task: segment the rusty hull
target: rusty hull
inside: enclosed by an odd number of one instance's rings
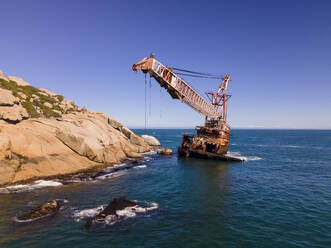
[[[222,160],[231,161],[242,161],[241,159],[237,159],[233,157],[227,155],[230,136],[230,127],[226,123],[221,120],[206,120],[205,125],[196,127],[197,134],[193,136],[188,134],[184,134],[183,136],[181,145],[178,149],[178,157],[189,157],[202,158]]]

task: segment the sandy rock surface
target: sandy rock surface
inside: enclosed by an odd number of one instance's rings
[[[17,85],[22,86],[29,86],[30,84],[21,78],[13,76],[7,76],[8,79],[17,83]]]
[[[160,146],[160,142],[154,137],[149,135],[142,135],[141,138],[143,138],[145,142],[152,146]]]
[[[129,158],[141,158],[143,152],[151,151],[151,146],[142,138],[138,136],[119,122],[106,114],[87,110],[86,107],[80,108],[72,101],[45,89],[38,89],[32,86],[27,87],[29,84],[20,78],[8,76],[9,82],[0,78],[0,185],[11,184],[34,179],[76,173],[94,168],[122,162]]]
[[[54,119],[41,118],[24,120],[15,125],[11,124],[4,124],[0,125],[0,184],[4,184],[15,183],[24,180],[73,173],[85,170],[105,164],[119,163],[125,160],[129,157],[139,157],[140,153],[149,151],[151,148],[144,140],[122,126],[125,132],[114,128],[110,125],[108,120],[113,119],[105,114],[101,113],[88,111],[89,112],[63,115],[62,118]]]
[[[172,149],[162,148],[163,149],[158,149],[157,152],[157,154],[164,155],[172,155],[173,153]]]
[[[20,100],[15,97],[14,96],[10,90],[2,89],[0,87],[0,106],[13,106],[14,104],[20,102],[18,101]]]

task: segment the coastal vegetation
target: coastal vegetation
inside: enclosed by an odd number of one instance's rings
[[[65,99],[62,95],[52,94],[47,94],[47,91],[39,89],[30,85],[18,85],[16,81],[10,80],[0,79],[0,88],[6,89],[11,91],[13,95],[19,99],[22,105],[28,113],[30,117],[35,118],[41,116],[48,117],[46,118],[55,117],[60,117],[64,113],[69,113],[77,110],[77,107],[72,101],[70,106],[66,107]]]

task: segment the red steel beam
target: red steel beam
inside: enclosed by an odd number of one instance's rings
[[[173,73],[171,68],[163,65],[152,56],[149,58],[145,58],[132,66],[133,71],[141,70],[145,73],[149,73],[160,85],[160,86],[165,88],[171,96],[172,98],[180,100],[188,105],[199,113],[210,118],[216,119],[217,118],[221,118],[222,114],[218,109],[218,106],[210,103],[190,86],[184,80]]]

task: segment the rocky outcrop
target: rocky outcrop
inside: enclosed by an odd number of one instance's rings
[[[138,157],[140,153],[149,151],[151,148],[143,139],[131,132],[129,138],[126,132],[114,128],[108,123],[112,118],[106,114],[90,111],[67,114],[62,116],[62,118],[44,118],[30,119],[20,122],[15,125],[7,123],[0,124],[0,145],[0,154],[3,154],[0,163],[0,184],[16,183],[23,180],[74,173],[86,170],[103,165],[123,162],[129,157]]]
[[[106,114],[77,107],[74,102],[47,90],[40,90],[31,86],[19,86],[14,81],[5,82],[0,80],[0,185],[11,184],[27,180],[75,173],[122,162],[129,158],[142,158],[142,153],[151,150],[150,145],[119,122]]]
[[[62,202],[56,200],[52,200],[43,204],[35,209],[32,210],[22,215],[17,217],[17,220],[23,222],[32,221],[45,217],[55,214],[60,208],[63,205]]]
[[[13,76],[7,76],[7,80],[8,79],[11,81],[17,82],[15,83],[19,86],[29,86],[30,84],[22,79],[22,78],[17,77]]]
[[[164,155],[168,155],[168,156],[173,154],[173,153],[172,149],[162,148],[163,149],[158,149],[157,152],[157,154]]]
[[[57,94],[49,90],[43,88],[39,88],[41,89],[39,90],[47,95],[53,96],[57,96],[55,95]]]
[[[23,108],[21,104],[16,104],[10,107],[6,106],[0,106],[0,119],[4,120],[10,123],[17,123],[23,120],[23,119],[27,119],[29,116],[25,108]]]
[[[12,106],[20,101],[20,100],[13,96],[12,92],[9,90],[1,89],[0,87],[0,106]]]
[[[98,214],[91,219],[86,222],[85,227],[85,228],[89,229],[90,228],[92,223],[96,221],[103,222],[109,216],[115,219],[119,217],[117,213],[117,211],[122,210],[128,207],[131,207],[138,206],[136,202],[127,200],[123,197],[119,197],[121,198],[115,198],[110,201],[106,208],[105,208]]]
[[[152,146],[160,146],[160,142],[154,137],[149,135],[142,135],[141,137],[143,138],[145,142]]]
[[[14,112],[16,109],[1,109],[3,115],[10,115],[9,119],[2,117],[0,112],[0,118],[9,122],[18,122],[26,118],[45,117],[59,117],[63,114],[70,112],[80,111],[73,101],[66,99],[63,96],[55,94],[55,93],[45,89],[39,89],[32,86],[28,83],[22,79],[17,77],[11,76],[0,76],[0,106],[13,107],[14,103],[18,105],[22,108],[26,110],[26,115],[21,111],[16,111],[16,114],[14,116],[9,114],[8,112]],[[20,112],[22,115],[20,118]]]
[[[19,100],[19,98],[15,97],[10,90],[8,90],[0,88],[0,119],[7,121],[7,122],[16,123],[24,119],[28,118],[28,114],[26,110],[21,104]]]

